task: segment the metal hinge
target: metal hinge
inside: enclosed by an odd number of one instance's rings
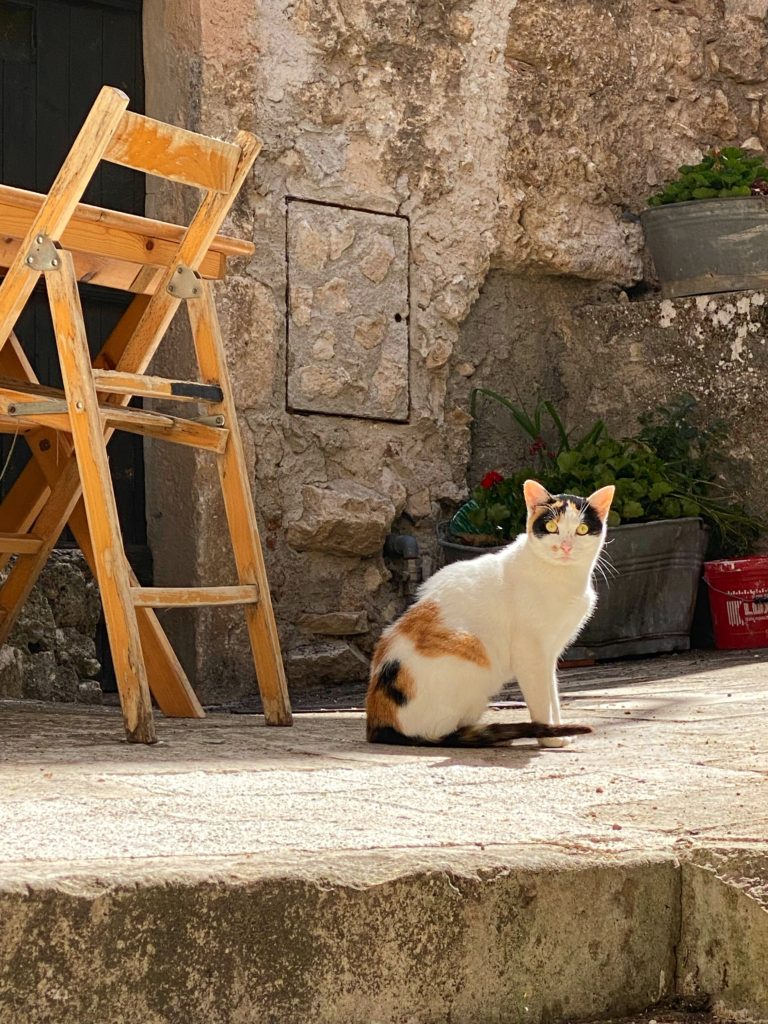
[[[49,236],[40,233],[35,239],[25,259],[26,264],[32,269],[44,272],[58,269],[60,265],[60,259],[58,250],[55,244]]]
[[[174,275],[167,286],[167,291],[174,297],[178,299],[188,299],[198,297],[201,293],[201,280],[199,274],[191,268],[184,265],[179,265],[176,270]]]

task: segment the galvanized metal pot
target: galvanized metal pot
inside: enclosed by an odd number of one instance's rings
[[[654,262],[663,295],[668,298],[744,290],[759,290],[768,288],[768,197],[760,196],[705,199],[648,208],[640,214],[646,242]]]
[[[623,525],[608,531],[608,542],[605,552],[612,569],[607,570],[607,579],[597,576],[598,607],[596,613],[567,654],[568,658],[593,658],[601,660],[625,656],[688,650],[698,587],[708,540],[709,529],[700,518],[680,518],[647,523]]]

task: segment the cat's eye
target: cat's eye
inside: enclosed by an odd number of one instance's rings
[[[545,529],[550,533],[558,533],[558,525],[551,519],[546,522]]]
[[[589,526],[585,523],[580,523],[576,528],[576,533],[581,536],[586,535],[589,531]]]

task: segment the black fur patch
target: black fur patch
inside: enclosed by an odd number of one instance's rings
[[[408,698],[397,685],[398,676],[400,671],[400,662],[396,660],[385,661],[379,670],[376,681],[375,688],[381,690],[398,706],[404,706],[407,702]]]
[[[603,524],[597,512],[586,498],[573,495],[559,494],[553,496],[553,501],[547,504],[546,510],[533,523],[532,531],[535,535],[540,536],[548,534],[546,523],[551,519],[557,521],[558,517],[566,508],[568,503],[572,503],[581,513],[581,517],[588,527],[590,535],[598,535],[602,532]]]
[[[421,741],[417,738],[413,738],[406,736],[390,726],[377,727],[369,731],[367,736],[368,742],[392,745],[413,746],[423,745]]]

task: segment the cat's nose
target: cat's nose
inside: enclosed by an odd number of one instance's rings
[[[563,540],[560,546],[562,551],[566,554],[570,554],[573,548],[573,543],[567,540]]]

